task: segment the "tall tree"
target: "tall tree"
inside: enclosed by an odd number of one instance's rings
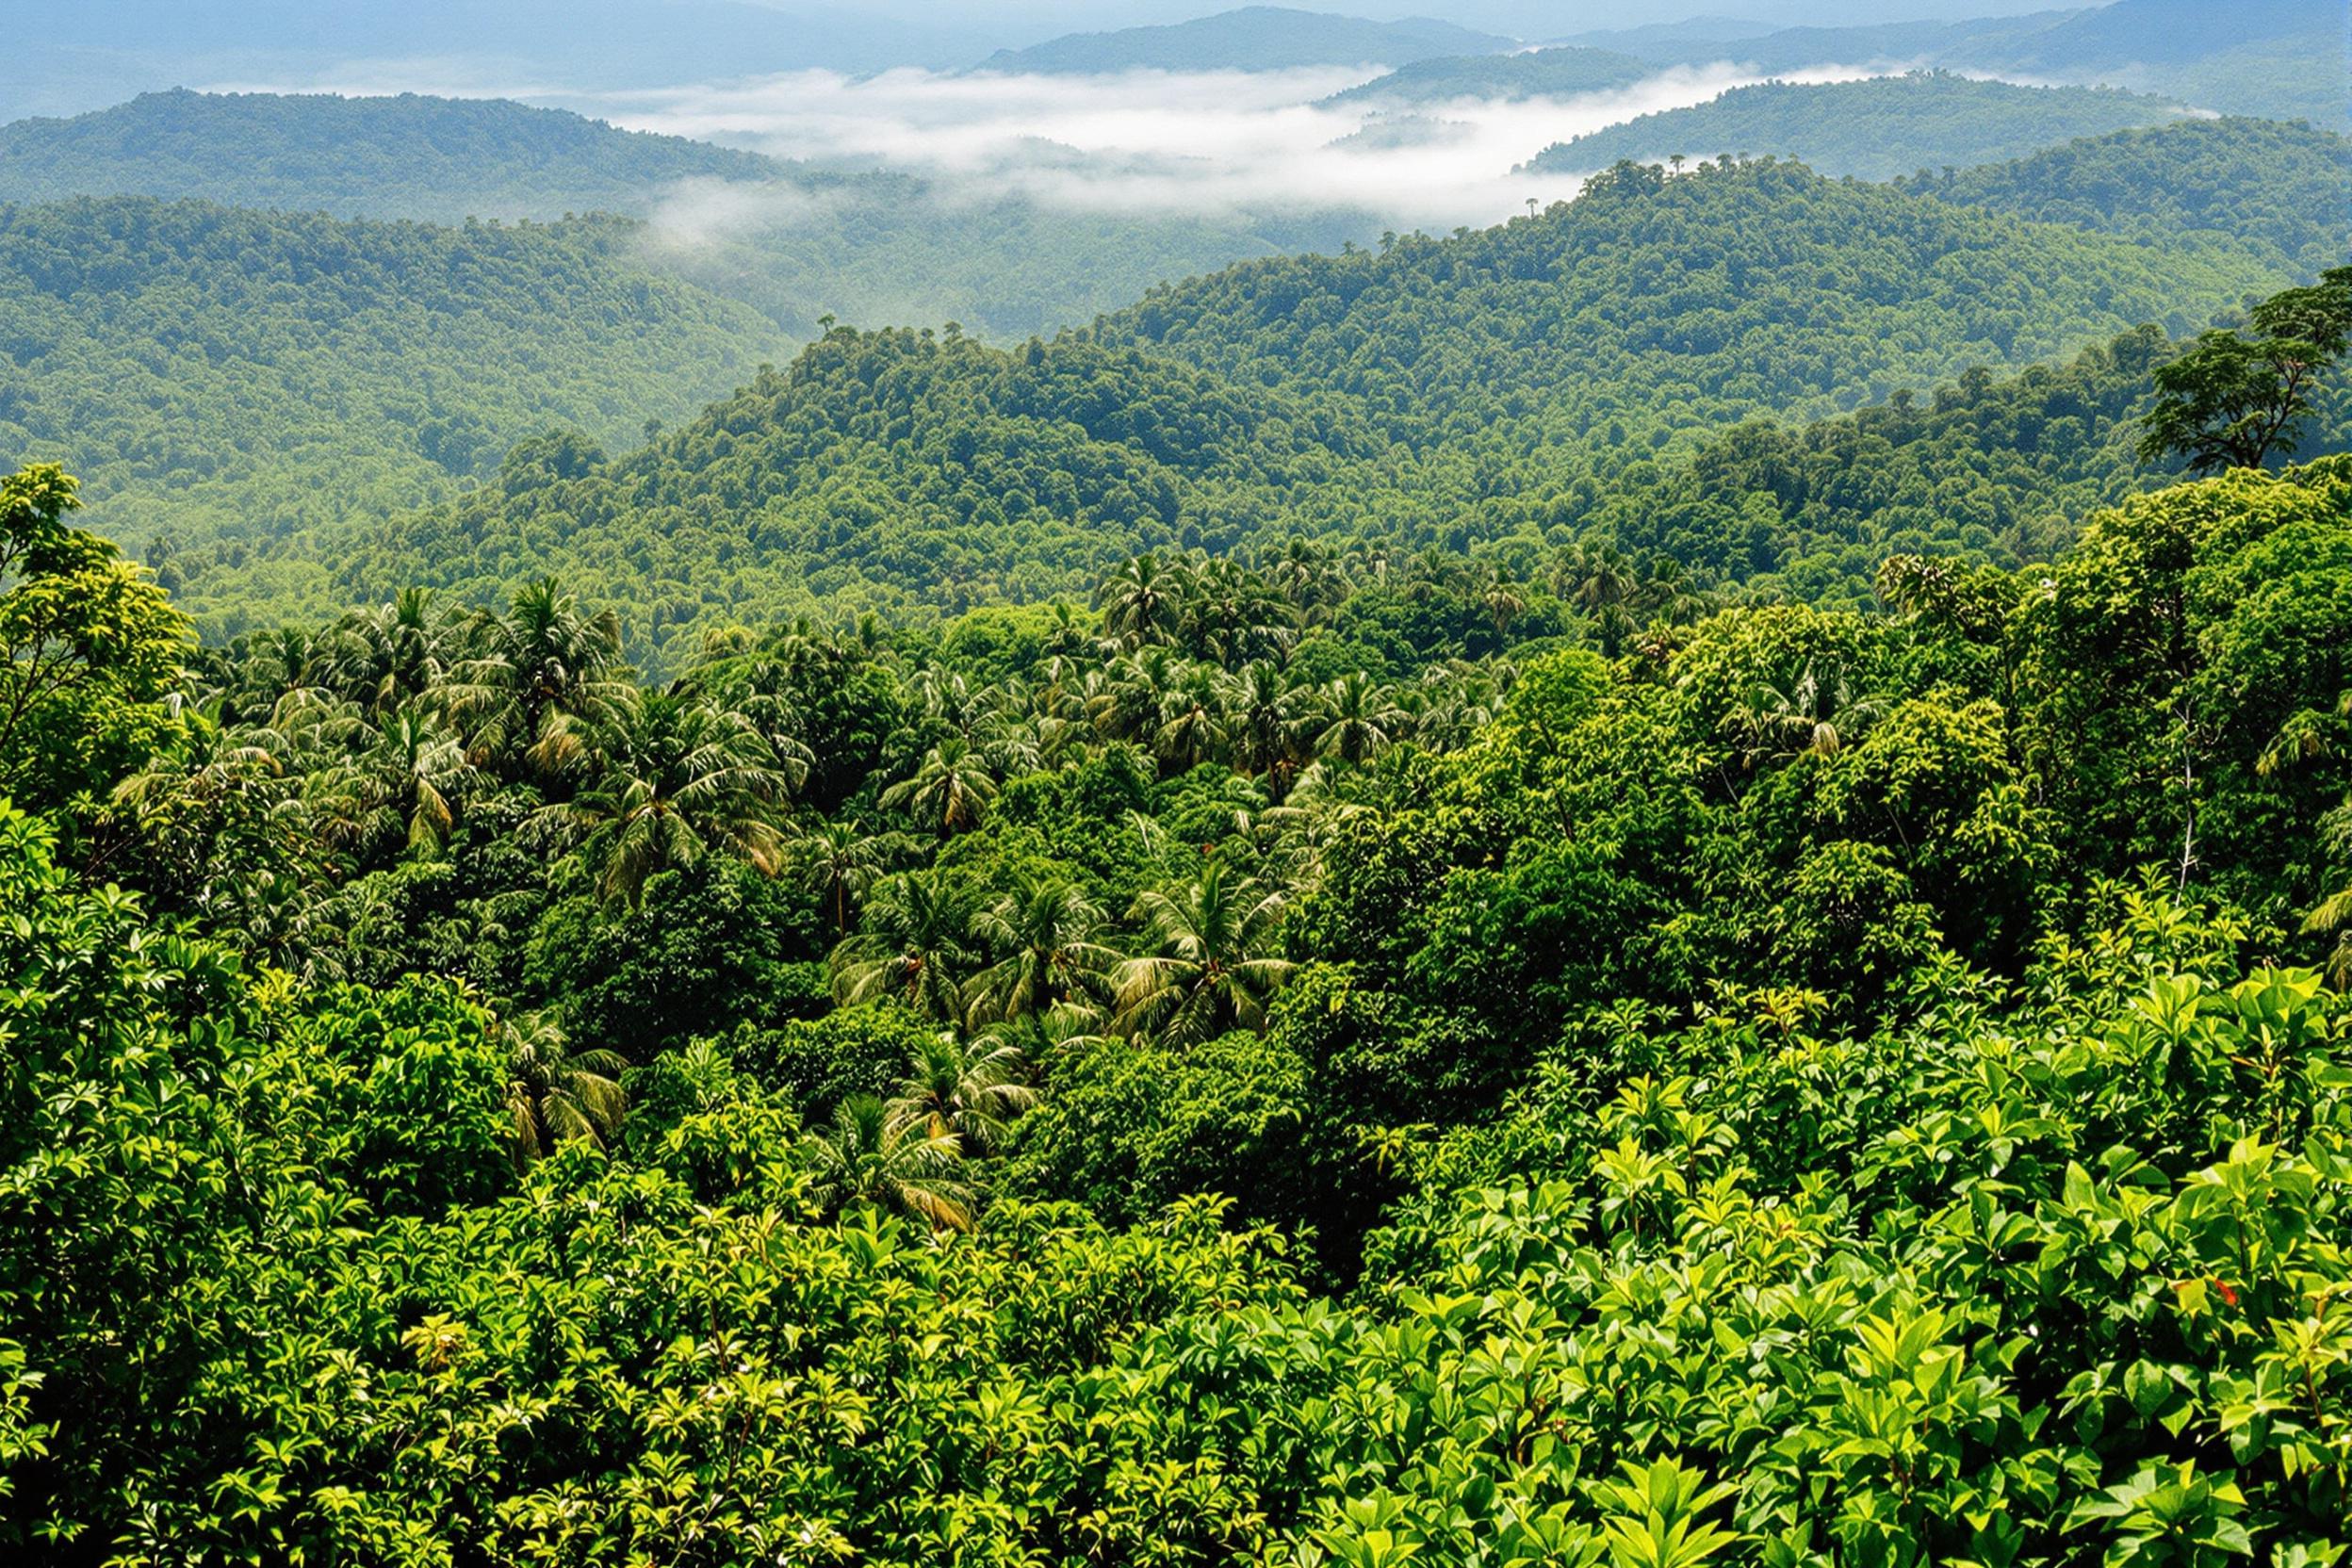
[[[1124,1035],[1149,1035],[1169,1044],[1198,1044],[1233,1027],[1263,1029],[1267,1001],[1291,975],[1293,965],[1270,954],[1272,937],[1284,909],[1282,894],[1233,875],[1220,858],[1212,857],[1197,881],[1173,890],[1146,891],[1135,906],[1153,951],[1126,960],[1116,972],[1116,1028]]]
[[[695,862],[714,847],[733,853],[771,876],[780,869],[784,841],[775,817],[796,783],[794,771],[742,716],[686,694],[647,694],[596,730],[593,783],[574,801],[547,808],[552,819],[586,830],[582,851],[596,870],[599,890],[606,899],[636,904],[647,878],[660,869]]]
[[[828,1126],[804,1135],[799,1148],[813,1178],[812,1194],[827,1212],[837,1214],[860,1204],[910,1217],[941,1230],[969,1230],[977,1195],[962,1173],[961,1149],[956,1133],[931,1131],[926,1120],[894,1119],[888,1105],[876,1096],[859,1093],[841,1102]]]
[[[2144,420],[2139,455],[2151,464],[2178,455],[2198,473],[2232,467],[2255,468],[2295,452],[2314,412],[2313,399],[2327,372],[2352,346],[2352,266],[2326,271],[2317,286],[2285,291],[2254,306],[2248,330],[2204,332],[2184,354],[2156,370],[2157,400]]]

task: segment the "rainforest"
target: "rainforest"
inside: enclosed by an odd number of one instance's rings
[[[0,1557],[69,1566],[1260,1565],[1264,1568],[2337,1568],[2352,1560],[2352,146],[2311,116],[2310,15],[2282,0],[2208,40],[2175,1],[1849,26],[1841,8],[1532,34],[1527,7],[1463,0],[1442,20],[977,7],[988,50],[914,11],[743,64],[672,78],[545,39],[512,45],[553,87],[495,98],[352,90],[282,38],[77,44],[24,111],[0,97]],[[1348,125],[1299,169],[1396,170],[1241,199],[1167,149],[1044,143],[1040,105],[1111,90],[1256,126]],[[858,159],[792,115],[1019,102],[984,173],[932,154]],[[1450,226],[1407,199],[1419,164],[1535,128],[1496,179],[1566,176]],[[771,11],[680,6],[676,44],[781,51]],[[416,69],[350,17],[334,70]]]

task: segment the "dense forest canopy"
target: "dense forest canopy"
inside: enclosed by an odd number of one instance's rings
[[[491,598],[550,567],[631,612],[633,660],[674,671],[710,629],[840,604],[905,616],[1071,593],[1126,555],[1155,547],[1269,547],[1285,532],[1416,547],[1551,549],[1618,520],[1653,474],[1681,472],[1698,440],[1756,416],[1801,418],[2096,344],[2153,317],[2183,336],[2266,283],[2294,277],[2319,224],[2311,206],[2342,173],[2343,143],[2313,132],[2292,184],[2225,207],[2197,167],[2239,130],[2257,157],[2276,139],[2244,123],[2173,142],[2118,143],[2155,213],[2120,235],[2095,210],[2100,165],[2092,157],[1972,175],[1992,201],[2084,221],[2023,222],[1964,204],[1941,184],[1905,189],[1829,182],[1791,164],[1716,165],[1682,177],[1628,167],[1578,202],[1489,231],[1398,240],[1378,252],[1261,261],[1154,293],[1080,335],[1004,351],[953,334],[834,332],[794,363],[641,449],[607,429],[480,454],[484,483],[419,513],[421,495],[318,488],[256,523],[144,525],[141,548],[216,639],[416,580]],[[1726,497],[1741,526],[1691,531],[1664,513],[1619,531],[1719,581],[1802,569],[1819,595],[1863,597],[1885,537],[1919,528],[1942,548],[2004,565],[2040,557],[2066,539],[2085,507],[2137,482],[2115,429],[2133,393],[2094,395],[2097,416],[2056,426],[2030,464],[2004,460],[1964,512],[1885,514],[1892,531],[1837,540]],[[318,496],[350,498],[335,518],[318,514]]]
[[[763,360],[784,358],[789,343],[755,312],[648,270],[631,257],[637,231],[617,219],[549,225],[344,224],[323,218],[117,197],[0,210],[0,346],[10,370],[0,389],[0,451],[68,461],[80,468],[118,535],[156,550],[177,537],[220,540],[232,552],[246,542],[316,533],[355,514],[451,495],[497,466],[511,444],[552,424],[618,442],[744,382]],[[324,580],[314,564],[296,564],[273,583],[274,614],[324,612]]]
[[[629,218],[435,227],[112,195],[0,210],[0,1558],[77,1568],[188,1564],[1293,1568],[2344,1568],[2352,1544],[2352,262],[2343,140],[2309,127],[2191,120],[1877,186],[1772,159],[1614,165],[1582,197],[1494,228],[1253,261],[1156,289],[1079,330],[1000,343],[955,325],[845,326],[752,368],[780,320],[661,270]],[[405,128],[302,174],[332,182],[468,109],[418,99],[365,110],[302,103],[311,150],[382,112]],[[553,179],[675,149],[525,115]],[[956,244],[909,213],[862,253]],[[2172,0],[2122,0],[2082,36],[2160,19]],[[776,235],[750,231],[700,261],[748,271]],[[270,102],[170,101],[150,112],[277,116]],[[839,237],[760,262],[770,288]]]
[[[1160,553],[1111,572],[1092,611],[975,612],[925,637],[797,627],[718,643],[678,682],[641,688],[615,661],[624,631],[548,582],[480,611],[417,593],[330,625],[195,654],[159,593],[71,520],[72,482],[38,468],[7,481],[11,627],[38,625],[75,574],[136,598],[0,744],[11,1047],[0,1083],[0,1463],[11,1538],[56,1562],[246,1554],[420,1564],[460,1558],[735,1561],[800,1550],[885,1563],[984,1560],[1348,1561],[1828,1560],[1827,1552],[2129,1562],[2185,1531],[2207,1560],[2333,1560],[2352,1417],[2342,1325],[2352,1012],[2319,975],[2349,891],[2352,473],[2339,460],[2173,488],[2092,516],[2077,551],[2027,576],[1892,560],[1878,612],[1731,608],[1594,555],[1527,580],[1436,554],[1402,565],[1295,547],[1255,567]]]
[[[1760,30],[1749,24],[1715,29],[1702,18],[1686,26],[1575,40],[1624,50],[1658,65],[1737,61],[1745,69],[1774,74],[1854,64],[1931,68],[2005,75],[2024,81],[2116,87],[2165,96],[2223,113],[2307,120],[2332,129],[2352,129],[2352,98],[2344,91],[2345,62],[2342,8],[2330,0],[2247,0],[2217,7],[2199,0],[2112,0],[2105,5],[1960,21],[1915,21]]]
[[[2153,124],[2180,117],[2187,111],[2164,100],[2102,89],[2016,86],[1932,71],[1845,82],[1801,85],[1780,82],[1733,89],[1707,104],[1649,114],[1547,147],[1529,165],[1539,171],[1597,172],[1625,160],[1652,163],[1707,155],[1704,150],[1733,150],[1742,156],[1773,155],[1795,157],[1824,175],[1883,180],[1919,171],[2004,161],[2035,153],[2052,144]]]

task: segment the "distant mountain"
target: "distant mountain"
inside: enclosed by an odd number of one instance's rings
[[[1877,180],[1918,171],[2012,159],[2057,142],[2178,119],[2185,110],[2164,100],[2107,89],[2023,87],[1937,73],[1917,74],[1820,85],[1769,83],[1728,90],[1708,103],[1647,115],[1546,148],[1528,167],[1545,172],[1589,172],[1626,159],[1657,163],[1672,156],[1708,157],[1726,151],[1743,156],[1793,155],[1824,174]]]
[[[2038,33],[2016,58],[2017,64],[2071,68],[2085,65],[2189,65],[2265,39],[2333,37],[2340,54],[2348,18],[2344,0],[2115,0],[2112,4],[2073,15]]]
[[[1001,34],[959,17],[963,9],[912,0],[817,3],[754,0],[8,0],[8,69],[0,74],[0,119],[75,113],[175,85],[316,83],[417,85],[421,79],[484,94],[659,85],[817,67],[858,72],[911,64],[948,68],[1003,41]]]
[[[1606,91],[1633,85],[1657,74],[1654,66],[1629,55],[1591,48],[1555,47],[1510,54],[1440,57],[1413,63],[1324,100],[1331,106],[1397,106],[1437,104],[1457,100],[1518,101]]]
[[[41,202],[79,195],[195,198],[251,207],[325,211],[345,218],[549,218],[596,209],[642,215],[662,188],[684,179],[764,182],[784,177],[788,169],[763,156],[678,138],[626,131],[567,112],[495,100],[459,100],[406,94],[391,97],[198,93],[182,90],[142,95],[124,105],[71,119],[30,119],[0,127],[0,201]]]
[[[1785,28],[1757,35],[1743,28],[1712,36],[1680,27],[1585,38],[1663,65],[1730,61],[1762,73],[1783,73],[1824,65],[1936,67],[2086,85],[2108,85],[2179,98],[2199,108],[2276,118],[2305,118],[2337,128],[2352,126],[2352,64],[2346,57],[2346,13],[2343,0],[2116,0],[2102,7],[1945,23],[1909,22],[1854,26]]]
[[[1511,48],[1513,41],[1424,18],[1389,23],[1274,7],[1250,7],[1184,23],[1070,35],[1024,49],[998,51],[976,69],[987,73],[1070,74],[1103,74],[1133,70],[1197,71],[1218,70],[1264,71],[1324,65],[1406,64],[1437,57],[1495,52]]]

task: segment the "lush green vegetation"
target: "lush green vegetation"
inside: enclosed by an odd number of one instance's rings
[[[1543,172],[1601,171],[1626,159],[1652,162],[1708,155],[1716,151],[1794,156],[1824,174],[1883,180],[1926,169],[1965,166],[2017,158],[2055,143],[2162,122],[2186,112],[2165,101],[2111,90],[2069,87],[2021,87],[1933,71],[1806,86],[1777,82],[1733,89],[1706,104],[1652,113],[1545,148],[1528,166]]]
[[[1401,65],[1425,59],[1509,49],[1512,41],[1421,17],[1390,23],[1273,6],[1250,6],[1185,22],[1069,35],[1025,48],[998,51],[975,69],[1008,74],[1074,74],[1145,70],[1175,72],[1275,70],[1321,65]]]
[[[2221,8],[2197,0],[2112,0],[2102,5],[1954,22],[1904,22],[1834,27],[1801,27],[1757,33],[1750,24],[1710,30],[1704,18],[1680,27],[1650,28],[1587,39],[1660,64],[1738,61],[1758,71],[1788,73],[1812,67],[1881,62],[2009,74],[2028,80],[2122,87],[2227,113],[2309,121],[2334,129],[2352,128],[2352,105],[2344,91],[2344,35],[2342,12],[2330,0],[2245,0]]]
[[[331,582],[347,603],[422,582],[489,599],[547,570],[630,612],[632,660],[675,673],[715,629],[820,610],[874,609],[899,619],[1081,591],[1118,560],[1149,548],[1271,548],[1292,532],[1408,552],[1432,543],[1519,557],[1553,555],[1611,519],[1610,499],[1685,462],[1701,440],[1755,416],[1819,416],[1980,366],[2028,363],[2156,317],[2184,331],[2287,268],[2271,250],[2207,237],[2169,245],[2014,220],[1901,190],[1825,181],[1793,165],[1756,163],[1683,176],[1628,167],[1550,214],[1446,239],[1404,237],[1380,251],[1256,262],[1152,295],[1085,333],[1001,351],[955,334],[832,332],[795,362],[634,452],[567,435],[518,447],[491,482],[426,512],[222,540],[189,531],[152,561],[216,638],[288,614],[281,581]],[[2087,505],[2128,488],[2132,465],[2109,437],[2128,394],[2112,384],[2092,400],[2108,412],[2049,433],[2046,472],[1972,449],[1961,465],[1998,466],[1997,489],[1952,528],[1915,511],[1894,526],[2003,564],[2046,554]],[[1652,527],[1639,536],[1721,582],[1791,569],[1819,544],[1805,524],[1742,539]],[[1861,597],[1883,547],[1854,536],[1803,572],[1820,591]]]
[[[1568,46],[1501,55],[1486,54],[1420,60],[1333,95],[1325,102],[1332,106],[1430,105],[1461,100],[1516,102],[1531,98],[1568,97],[1630,87],[1657,74],[1654,66],[1635,57],[1607,50]]]
[[[2020,575],[1898,556],[1880,574],[1881,610],[1730,607],[1597,550],[1532,580],[1450,557],[1143,555],[1106,575],[1090,609],[978,610],[923,634],[798,626],[718,641],[675,683],[641,687],[619,662],[623,629],[547,583],[479,611],[416,593],[331,625],[198,651],[154,586],[71,520],[72,482],[37,468],[0,488],[16,644],[0,737],[7,1048],[0,1071],[0,1533],[45,1560],[1336,1563],[2336,1562],[2351,1472],[2352,1015],[2328,912],[2352,896],[2352,467],[2337,457],[2279,475],[2244,469],[2099,512],[2065,559]]]

